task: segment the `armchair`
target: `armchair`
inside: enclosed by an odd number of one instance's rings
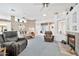
[[[46,31],[44,36],[44,40],[47,42],[53,42],[54,40],[54,36],[53,36],[51,31]]]

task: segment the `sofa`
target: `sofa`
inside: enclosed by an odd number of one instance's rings
[[[45,31],[45,33],[44,38],[45,42],[53,42],[54,41],[54,37],[52,31]]]
[[[27,39],[23,38],[18,38],[17,31],[5,31],[7,32],[3,32],[2,36],[3,42],[1,42],[2,47],[6,47],[7,52],[6,50],[6,52],[8,56],[15,56],[22,52],[26,47],[28,42]]]
[[[2,38],[2,34],[0,34],[0,49],[1,47],[1,46],[4,41]],[[4,52],[3,54],[2,50],[0,50],[0,56],[4,56]]]

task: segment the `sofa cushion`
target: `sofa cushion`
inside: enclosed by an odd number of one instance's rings
[[[8,32],[4,32],[3,34],[5,42],[9,42],[12,41],[16,42],[18,39],[17,32],[15,31],[6,31]]]
[[[4,46],[8,47],[14,43],[12,42],[6,42],[1,45],[4,47],[6,47]]]
[[[11,38],[6,38],[6,41],[9,42],[15,42],[19,39],[16,37],[11,37],[13,38],[9,37]]]
[[[27,44],[26,40],[23,40],[16,43],[19,45],[19,52],[22,52],[26,47],[26,42]]]
[[[5,45],[10,45],[14,42],[4,42],[6,43],[2,43]]]
[[[23,41],[18,41],[17,44],[21,45],[27,42],[25,41],[27,40],[21,40]]]
[[[9,37],[16,37],[17,35],[17,31],[8,31],[3,33],[7,39],[8,36]]]

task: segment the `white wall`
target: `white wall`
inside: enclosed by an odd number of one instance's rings
[[[41,26],[39,21],[36,21],[36,34],[39,35],[41,30]]]
[[[70,14],[67,15],[67,21],[66,25],[69,25],[68,28],[69,26],[69,30],[67,27],[67,31],[74,32],[79,32],[79,5],[76,5],[72,11],[68,13]],[[78,18],[74,19],[78,21],[75,23],[73,21],[73,15],[76,11],[77,15],[75,16]],[[73,30],[73,26],[77,26],[77,30],[75,30],[77,31]]]

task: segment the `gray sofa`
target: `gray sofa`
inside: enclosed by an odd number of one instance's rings
[[[3,32],[2,39],[3,37],[3,42],[1,42],[2,46],[2,47],[6,47],[7,49],[7,55],[10,56],[15,56],[22,52],[26,47],[27,45],[27,39],[23,38],[18,38],[17,31],[6,31],[8,32]]]
[[[4,41],[2,37],[2,34],[0,34],[0,48],[1,46],[1,45]],[[3,56],[4,54],[1,50],[0,52],[0,56]]]

